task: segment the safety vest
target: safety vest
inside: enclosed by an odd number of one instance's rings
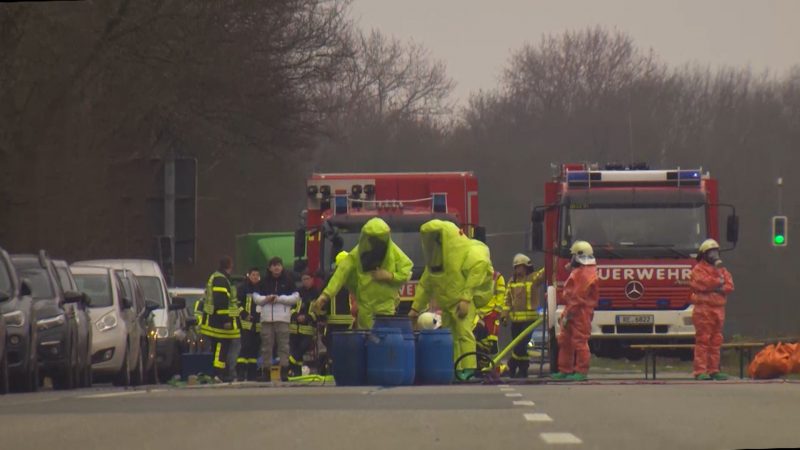
[[[200,329],[201,334],[211,337],[222,339],[235,339],[240,337],[239,322],[240,309],[238,305],[235,286],[231,284],[226,275],[220,272],[214,272],[208,280],[206,287],[205,296],[203,300],[203,318]],[[218,308],[214,303],[214,293],[224,294],[228,299],[224,307]],[[227,286],[214,286],[215,280],[220,277],[224,279]]]
[[[531,274],[520,280],[513,278],[507,285],[507,298],[505,310],[510,310],[510,319],[514,322],[523,322],[536,320],[538,317],[537,309],[539,304],[539,286],[543,279],[543,269]]]
[[[350,293],[346,288],[339,291],[335,298],[329,301],[330,311],[327,317],[327,323],[333,325],[352,325],[353,321],[353,317],[351,313],[350,302]]]
[[[254,310],[253,307],[253,302],[252,293],[250,293],[245,296],[245,303],[241,309],[242,313],[241,318],[241,324],[242,330],[246,330],[249,331],[254,330],[260,333],[261,329],[261,322],[259,321],[254,322],[249,320],[245,319],[246,315],[251,315]]]

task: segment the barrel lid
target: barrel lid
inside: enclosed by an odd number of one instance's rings
[[[402,334],[403,330],[399,328],[374,328],[371,333],[378,334]]]
[[[418,331],[422,334],[451,334],[451,330],[450,330],[446,328],[439,328],[441,329],[423,330]]]

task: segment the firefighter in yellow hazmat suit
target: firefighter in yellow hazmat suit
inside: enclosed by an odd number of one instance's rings
[[[482,308],[490,302],[493,296],[493,278],[494,270],[491,263],[488,246],[479,241],[471,239],[464,235],[454,223],[440,220],[432,220],[422,225],[420,230],[423,252],[425,259],[425,270],[419,282],[409,316],[415,318],[428,307],[430,299],[434,298],[442,311],[442,325],[452,331],[454,343],[454,359],[476,351],[476,342],[472,330],[477,308]],[[466,380],[475,373],[477,359],[473,356],[464,358],[457,369],[458,379]]]
[[[391,239],[389,225],[381,218],[372,218],[362,228],[358,244],[337,265],[335,273],[313,306],[317,312],[344,287],[353,287],[358,309],[356,323],[358,329],[372,329],[375,314],[393,315],[399,298],[399,289],[410,279],[413,263],[408,257]]]

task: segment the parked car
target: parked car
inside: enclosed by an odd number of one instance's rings
[[[197,301],[202,301],[205,295],[205,290],[200,288],[179,288],[169,288],[169,292],[172,298],[181,298],[185,299],[186,307],[185,306],[186,321],[189,326],[191,331],[187,331],[190,335],[187,339],[188,342],[193,342],[196,344],[183,349],[185,351],[194,352],[204,348],[204,336],[200,334],[199,329],[200,320],[202,319],[201,314],[198,314],[196,307]]]
[[[185,303],[182,299],[170,299],[164,277],[158,264],[150,260],[122,259],[81,261],[73,263],[72,267],[83,266],[102,266],[117,269],[127,269],[134,273],[145,295],[146,300],[156,303],[160,306],[153,311],[156,328],[156,345],[157,365],[160,378],[165,379],[170,376],[180,373],[180,354],[195,344],[190,341],[191,337],[187,332],[188,326],[186,322]]]
[[[6,325],[3,319],[3,308],[0,306],[0,394],[7,394],[10,385],[9,376],[9,366]],[[10,301],[12,297],[12,289],[14,288],[8,267],[0,260],[0,305]]]
[[[64,292],[61,288],[52,262],[42,250],[38,255],[12,255],[11,259],[19,278],[25,279],[30,283],[33,299],[33,315],[35,319],[37,352],[38,362],[42,375],[50,376],[55,389],[73,389],[79,376],[78,353],[78,325],[74,311],[67,304],[85,301],[85,296],[77,292]]]
[[[144,305],[137,305],[125,292],[121,278],[114,269],[106,267],[97,267],[81,266],[71,268],[79,288],[91,298],[90,315],[95,327],[92,346],[92,365],[93,373],[96,378],[111,378],[114,384],[124,386],[144,384],[144,370],[147,347],[146,327],[142,327],[141,315],[145,313]]]
[[[29,392],[37,390],[39,386],[39,368],[37,359],[36,332],[32,293],[29,282],[18,277],[9,255],[4,249],[0,248],[0,280],[7,280],[7,286],[4,290],[9,297],[5,300],[0,302],[0,307],[6,332],[5,352],[8,364],[8,369],[10,388]]]
[[[146,339],[142,342],[145,346],[143,351],[145,380],[155,380],[156,348],[156,327],[152,312],[160,307],[160,304],[153,302],[148,302],[135,274],[129,270],[117,270],[116,272],[122,282],[123,292],[126,298],[132,299],[137,311],[137,318],[139,325],[145,332]]]
[[[83,301],[72,304],[65,305],[65,309],[70,310],[75,314],[77,325],[78,336],[77,340],[78,356],[78,366],[77,387],[90,387],[92,383],[91,361],[92,347],[92,325],[90,319],[88,299]],[[80,292],[66,261],[62,260],[52,260],[58,280],[63,292]]]

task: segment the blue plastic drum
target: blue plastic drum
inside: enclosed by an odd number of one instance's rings
[[[332,373],[337,386],[354,386],[365,385],[367,381],[366,346],[366,340],[369,332],[364,331],[343,331],[341,332],[334,332],[332,336],[332,349],[331,353],[332,365]]]
[[[408,363],[406,344],[400,329],[394,328],[384,328],[382,329],[373,329],[367,339],[366,349],[367,355],[367,381],[370,385],[393,386],[402,385],[407,378],[406,367]]]
[[[417,344],[416,354],[417,358],[416,375],[417,384],[449,384],[452,382],[454,373],[454,350],[452,334],[449,329],[438,329],[436,330],[424,330],[420,331]]]

